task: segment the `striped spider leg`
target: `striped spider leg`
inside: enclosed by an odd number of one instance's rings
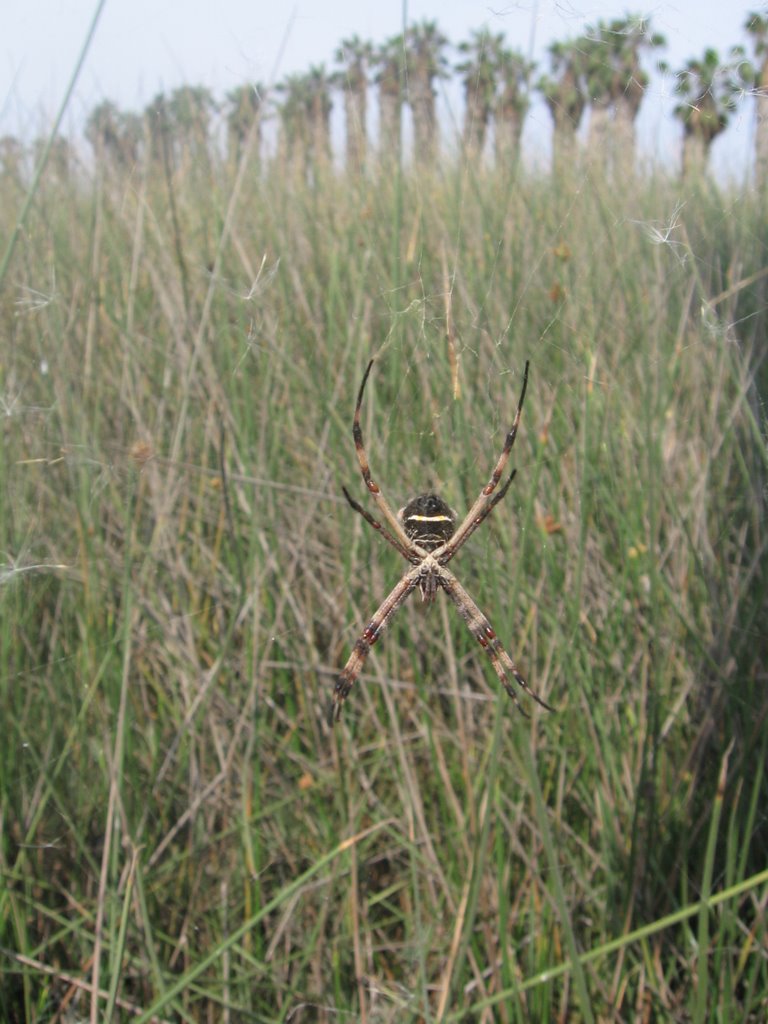
[[[547,711],[555,710],[531,689],[504,647],[499,640],[489,621],[479,608],[466,590],[451,571],[441,566],[440,585],[454,604],[469,630],[490,657],[494,669],[509,696],[522,714],[528,717],[519,702],[517,696],[507,673],[512,676],[517,684],[534,700]]]
[[[340,719],[343,704],[358,676],[372,647],[385,630],[392,616],[417,586],[419,571],[418,565],[404,576],[390,593],[374,614],[370,622],[359,637],[345,666],[337,680],[327,720],[331,726]]]
[[[498,485],[507,463],[516,438],[527,388],[530,361],[526,360],[522,386],[514,420],[507,434],[504,446],[488,482],[482,490],[461,524],[446,545],[446,558],[443,564],[450,560],[506,494],[516,474],[516,469],[512,472],[500,491],[488,501]]]
[[[372,478],[363,439],[360,423],[360,415],[363,396],[368,378],[375,360],[371,359],[364,374],[359,390],[353,418],[353,437],[357,456],[365,484],[382,514],[394,531],[394,536],[399,542],[403,549],[410,551],[412,555],[417,555],[421,552],[418,547],[406,533],[402,523],[394,513],[386,500],[380,487]],[[392,536],[383,531],[382,535],[392,543]],[[369,522],[374,525],[371,519],[366,516]],[[356,511],[362,511],[357,506]],[[376,529],[382,529],[379,525]]]
[[[505,496],[515,476],[515,469],[497,492],[498,487],[516,438],[527,386],[529,365],[526,361],[523,383],[515,417],[490,478],[460,525],[456,526],[458,515],[436,494],[422,494],[411,500],[395,515],[378,484],[372,478],[360,425],[360,412],[365,388],[373,363],[373,359],[367,366],[358,394],[353,421],[353,437],[363,479],[387,525],[376,519],[343,488],[347,502],[412,565],[377,610],[355,644],[347,662],[336,682],[329,714],[329,725],[339,720],[343,704],[360,673],[371,648],[383,633],[393,615],[416,588],[420,589],[423,600],[429,603],[434,600],[438,589],[443,589],[454,604],[473,636],[488,654],[498,677],[517,707],[522,711],[510,678],[542,707],[553,710],[545,701],[532,691],[496,635],[488,620],[446,564]]]

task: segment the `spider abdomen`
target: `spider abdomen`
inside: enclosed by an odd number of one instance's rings
[[[424,494],[414,498],[404,507],[399,510],[398,517],[407,536],[422,548],[431,552],[445,543],[452,537],[455,531],[457,515],[439,496],[432,494]]]

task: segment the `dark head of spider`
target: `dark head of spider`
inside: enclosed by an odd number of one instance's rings
[[[433,551],[449,540],[455,532],[457,514],[436,494],[424,494],[414,498],[397,513],[407,536],[426,551]]]

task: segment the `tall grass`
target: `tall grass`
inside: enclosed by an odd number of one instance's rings
[[[80,1019],[218,1021],[756,1021],[768,1014],[766,710],[765,206],[754,196],[658,178],[612,185],[585,171],[563,180],[482,171],[457,162],[434,175],[320,175],[309,184],[275,171],[232,178],[221,168],[110,167],[42,179],[2,287],[0,522],[3,556],[0,670],[5,742],[1,745],[0,1017],[11,1022]],[[558,710],[522,718],[499,688],[489,662],[447,604],[405,606],[372,654],[335,730],[324,724],[333,681],[358,633],[405,567],[342,499],[342,482],[365,501],[351,439],[351,413],[363,368],[376,356],[362,418],[374,474],[395,506],[431,487],[462,511],[486,481],[513,413],[526,358],[532,370],[509,495],[457,559],[456,569],[535,688]],[[10,232],[24,196],[9,176],[0,179],[2,231]],[[460,370],[451,377],[446,310],[454,321]]]

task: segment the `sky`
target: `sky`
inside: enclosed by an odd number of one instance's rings
[[[404,24],[433,18],[453,45],[483,26],[506,35],[507,44],[537,61],[540,71],[548,70],[546,48],[549,42],[577,37],[590,24],[636,11],[650,18],[652,27],[668,39],[663,56],[674,69],[713,46],[723,57],[733,45],[748,42],[742,27],[750,10],[765,10],[765,4],[744,4],[727,0],[664,0],[646,6],[590,0],[524,0],[516,3],[503,0],[301,0],[286,4],[249,0],[107,0],[65,121],[66,131],[77,134],[89,110],[106,98],[123,109],[141,111],[157,93],[185,84],[206,85],[220,99],[232,88],[254,80],[269,85],[291,72],[307,70],[314,63],[332,67],[334,52],[341,40],[356,34],[377,44],[402,31]],[[0,135],[13,134],[28,137],[43,133],[58,109],[97,6],[96,0],[3,0],[0,4]],[[677,160],[681,128],[669,115],[675,103],[672,78],[654,72],[638,125],[641,152],[663,163]],[[747,97],[724,136],[715,143],[712,158],[716,173],[742,180],[750,163],[754,128],[754,104]],[[541,104],[532,108],[526,127],[527,136],[544,147],[552,126],[548,112]],[[441,106],[444,124],[461,119],[461,92],[456,85],[442,87]],[[646,65],[651,72],[654,56],[649,54]]]

